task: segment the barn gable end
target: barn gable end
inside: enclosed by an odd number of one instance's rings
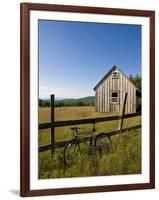
[[[113,66],[111,70],[104,76],[94,88],[95,92],[96,111],[99,112],[121,112],[124,98],[124,94],[127,92],[128,93],[126,105],[126,110],[124,110],[128,113],[132,112],[136,112],[136,92],[137,88],[135,86],[129,79],[118,67],[114,66]]]

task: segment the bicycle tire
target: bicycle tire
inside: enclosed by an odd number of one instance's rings
[[[70,141],[67,143],[66,144],[64,148],[64,156],[63,154],[64,160],[64,164],[68,166],[68,165],[70,166],[74,164],[77,160],[79,157],[81,152],[80,151],[80,146],[79,142]]]
[[[109,153],[111,149],[112,145],[112,141],[110,136],[103,133],[104,136],[102,137],[96,137],[96,148],[97,148],[99,152],[104,153]],[[102,135],[101,133],[100,136]]]

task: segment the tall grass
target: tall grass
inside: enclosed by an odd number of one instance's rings
[[[101,152],[97,151],[93,154],[89,155],[88,146],[85,144],[80,144],[82,152],[78,154],[77,158],[73,164],[66,167],[63,163],[63,148],[55,150],[56,151],[52,158],[50,151],[41,153],[39,155],[39,178],[43,179],[48,178],[78,177],[93,176],[111,175],[130,174],[136,174],[141,173],[141,129],[125,133],[120,136],[112,136],[112,148],[108,151],[106,150]],[[55,120],[79,119],[84,118],[96,117],[107,116],[113,113],[97,113],[94,111],[94,107],[89,107],[63,107],[55,109]],[[55,141],[59,141],[73,138],[70,127],[61,127],[55,129]],[[100,133],[102,131],[108,132],[109,131],[118,129],[119,125],[119,121],[117,119],[116,121],[104,122],[96,124],[97,133]],[[50,130],[46,129],[39,132],[39,145],[46,144],[50,143]],[[40,122],[46,122],[50,121],[50,112],[49,108],[40,108],[39,113],[39,118]],[[135,118],[125,119],[124,122],[124,127],[132,126],[141,123],[141,117],[133,117]],[[83,127],[81,133],[85,134],[90,132],[92,128],[92,125],[81,125],[78,127]]]

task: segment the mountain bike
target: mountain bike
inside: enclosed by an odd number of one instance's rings
[[[85,143],[88,147],[88,151],[89,155],[95,155],[95,152],[103,153],[103,152],[107,153],[110,151],[112,144],[111,137],[105,133],[104,132],[102,133],[97,134],[96,130],[93,126],[93,128],[90,133],[85,134],[81,134],[80,131],[83,128],[77,127],[71,127],[71,128],[73,135],[73,139],[67,142],[64,148],[64,156],[63,154],[64,160],[64,164],[67,165],[71,165],[78,161],[81,157],[83,152],[80,145],[81,143]]]

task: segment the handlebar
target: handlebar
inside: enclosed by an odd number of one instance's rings
[[[69,128],[73,131],[79,132],[77,131],[84,128],[76,127],[73,127]],[[96,128],[93,128],[92,131],[96,131]]]
[[[74,130],[77,131],[83,128],[77,127],[71,127],[70,129],[74,131]]]

